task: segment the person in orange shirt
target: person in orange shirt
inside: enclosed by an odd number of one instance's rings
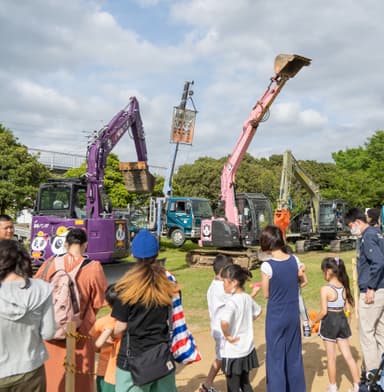
[[[87,244],[87,234],[82,228],[73,228],[68,231],[66,238],[67,253],[63,256],[65,269],[68,273],[81,263],[81,267],[76,277],[76,281],[80,294],[80,310],[82,321],[78,329],[80,337],[76,342],[75,385],[75,391],[88,392],[95,392],[94,374],[95,352],[93,339],[89,339],[89,333],[96,320],[96,315],[99,310],[105,303],[105,292],[108,284],[102,267],[100,261],[92,261],[84,256],[86,252]],[[46,340],[45,345],[48,351],[49,357],[45,364],[47,379],[47,392],[65,392],[65,381],[66,369],[65,365],[66,345],[66,340]],[[42,278],[46,271],[45,280],[49,281],[51,277],[56,271],[54,262],[49,265],[46,272],[47,263],[51,262],[48,258],[40,267],[34,278]]]
[[[120,345],[118,339],[112,340],[110,336],[115,326],[116,320],[110,316],[111,310],[116,298],[116,293],[114,290],[114,284],[110,284],[107,289],[105,295],[106,302],[110,308],[110,312],[108,314],[97,319],[89,334],[95,338],[95,351],[99,353],[98,358],[98,364],[96,372],[96,386],[97,392],[115,392],[115,383],[114,379],[113,362],[109,367],[108,381],[105,379],[108,371],[108,365],[113,355],[116,363],[116,345]]]

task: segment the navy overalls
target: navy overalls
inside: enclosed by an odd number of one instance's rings
[[[295,258],[292,254],[287,260],[282,261],[268,260],[273,272],[269,284],[269,297],[267,305],[266,326],[266,353],[267,387],[267,392],[305,392],[306,390],[302,357],[302,351],[299,308],[298,297],[299,293],[298,282],[298,266]]]

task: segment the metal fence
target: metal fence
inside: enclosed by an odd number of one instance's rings
[[[38,155],[38,160],[46,166],[51,170],[67,170],[71,168],[75,168],[80,167],[85,160],[85,156],[78,154],[65,153],[47,150],[32,148],[27,149],[31,155]]]

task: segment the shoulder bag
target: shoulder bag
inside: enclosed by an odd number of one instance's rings
[[[127,330],[127,349],[128,353],[127,364],[133,380],[134,384],[138,386],[142,386],[150,383],[162,378],[175,371],[175,364],[170,347],[170,343],[161,343],[137,355],[131,355],[129,345],[129,334]],[[172,325],[170,322],[171,309],[169,307],[169,314],[168,321],[170,334],[172,330]]]

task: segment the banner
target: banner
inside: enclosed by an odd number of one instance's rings
[[[172,123],[171,136],[171,142],[187,144],[191,145],[193,141],[194,131],[195,125],[196,111],[188,109],[181,109],[177,107],[174,107],[173,119]]]

